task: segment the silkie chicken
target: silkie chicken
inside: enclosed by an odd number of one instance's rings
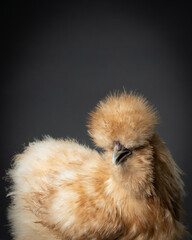
[[[145,98],[136,94],[123,92],[119,94],[112,94],[98,104],[94,111],[90,115],[88,126],[88,131],[96,146],[103,149],[101,153],[79,144],[73,140],[54,139],[47,137],[42,141],[35,141],[25,148],[24,152],[15,156],[13,165],[8,174],[12,181],[12,186],[9,194],[12,200],[8,213],[12,235],[15,240],[108,240],[179,240],[187,233],[182,223],[183,210],[181,204],[184,191],[179,169],[173,160],[169,151],[155,131],[158,121],[158,114]]]

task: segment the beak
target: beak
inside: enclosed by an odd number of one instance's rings
[[[128,149],[123,147],[121,147],[120,151],[119,148],[116,146],[114,146],[114,150],[112,160],[114,164],[116,167],[126,159],[126,157],[130,155],[131,153],[132,152]]]

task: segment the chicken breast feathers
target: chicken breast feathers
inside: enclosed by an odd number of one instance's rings
[[[155,131],[158,120],[157,113],[143,96],[125,93],[111,95],[99,103],[90,116],[88,127],[89,133],[96,145],[103,149],[103,154],[80,144],[73,140],[54,139],[48,136],[42,141],[35,141],[25,148],[24,152],[15,156],[13,165],[8,174],[12,182],[10,194],[12,201],[8,213],[12,234],[15,240],[65,240],[79,240],[83,239],[108,240],[122,239],[133,240],[178,240],[187,233],[181,222],[182,220],[183,210],[181,205],[184,192],[183,183],[180,177],[181,171],[173,160],[170,153]]]

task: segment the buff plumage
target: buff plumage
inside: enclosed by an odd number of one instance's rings
[[[170,153],[155,131],[158,121],[157,113],[143,96],[124,93],[111,95],[99,103],[91,114],[88,123],[89,133],[96,145],[104,150],[102,154],[72,140],[53,139],[47,136],[43,141],[32,142],[22,153],[15,156],[13,165],[8,174],[13,183],[9,194],[13,200],[8,213],[12,234],[15,240],[65,240],[97,239],[158,240],[178,240],[187,233],[181,222],[183,211],[181,204],[184,191],[179,168],[173,160]],[[132,152],[118,166],[112,160],[114,152],[114,142],[118,142],[123,148]]]

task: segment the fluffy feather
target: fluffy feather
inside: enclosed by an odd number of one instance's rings
[[[118,139],[125,146],[130,147],[138,145],[139,146],[144,144],[146,140],[151,137],[158,122],[158,117],[156,112],[154,108],[148,103],[146,99],[141,96],[133,94],[132,93],[128,95],[125,93],[120,95],[116,94],[108,96],[105,100],[99,102],[95,110],[90,114],[89,125],[89,133],[96,145],[107,150],[113,146],[113,141]]]
[[[89,132],[95,143],[105,151],[101,155],[96,151],[83,146],[72,140],[56,140],[48,137],[43,140],[31,143],[22,154],[15,155],[13,167],[8,173],[13,183],[10,193],[12,200],[8,215],[12,228],[12,234],[15,240],[56,240],[106,239],[149,240],[179,240],[186,232],[181,222],[182,212],[181,202],[184,191],[179,169],[173,160],[167,148],[155,132],[155,128],[158,122],[157,114],[153,108],[143,97],[132,94],[128,95],[125,92],[119,95],[112,95],[100,102],[95,111],[91,113],[89,123]],[[114,141],[118,141],[125,149],[131,149],[131,155],[119,165],[115,167],[112,161]]]

